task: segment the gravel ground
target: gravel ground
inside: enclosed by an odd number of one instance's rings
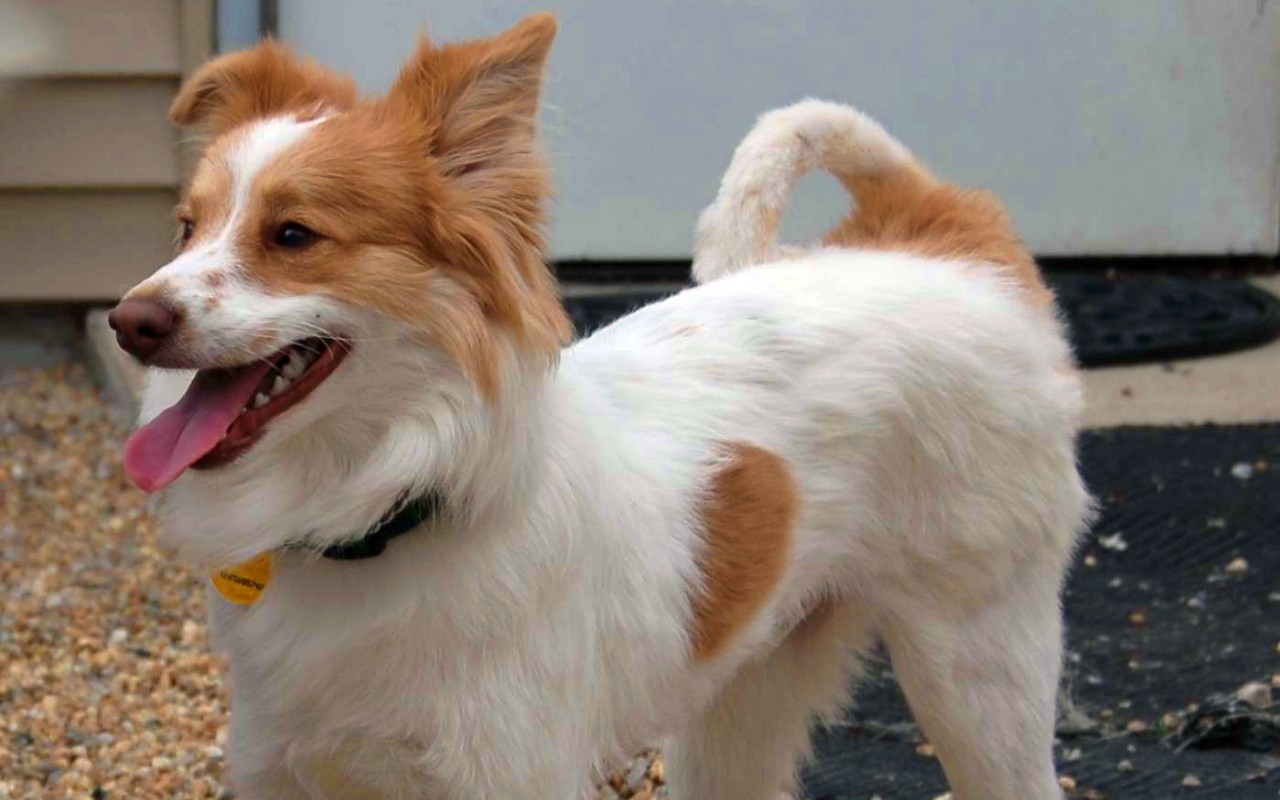
[[[94,383],[80,363],[65,363],[51,369],[0,370],[0,665],[0,800],[71,798],[146,800],[153,798],[232,798],[222,779],[228,706],[223,684],[225,664],[210,652],[206,633],[203,579],[160,545],[143,497],[122,474],[119,453],[125,431],[109,420]],[[663,797],[661,758],[647,751],[599,787],[600,799]]]
[[[0,798],[209,798],[224,795],[221,777],[227,708],[222,686],[223,665],[208,651],[201,581],[156,543],[156,527],[146,510],[143,496],[126,481],[118,460],[123,431],[110,422],[83,365],[65,364],[53,369],[7,372],[0,383],[0,583],[5,594],[0,617]]]

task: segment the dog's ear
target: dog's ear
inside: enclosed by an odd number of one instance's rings
[[[199,124],[219,133],[254,119],[293,111],[304,118],[317,116],[327,110],[346,110],[355,104],[357,93],[353,81],[311,62],[300,59],[287,47],[274,41],[265,41],[250,49],[222,56],[202,66],[180,89],[171,106],[169,113],[171,120],[180,125]]]
[[[434,251],[448,253],[453,271],[468,282],[488,318],[501,321],[532,351],[552,360],[573,330],[555,291],[554,280],[543,259],[545,203],[549,190],[549,172],[536,148],[537,118],[544,69],[558,27],[552,14],[532,15],[494,38],[436,47],[424,39],[393,85],[384,103],[413,127],[423,154],[452,186],[424,229]]]
[[[424,38],[412,59],[405,66],[388,94],[389,102],[406,105],[430,130],[432,150],[446,174],[458,175],[501,164],[511,157],[530,153],[536,134],[536,121],[544,69],[558,26],[552,13],[529,16],[497,37],[437,48]]]

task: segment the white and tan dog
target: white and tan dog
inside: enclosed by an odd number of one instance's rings
[[[534,142],[539,88],[556,23],[541,15],[493,39],[439,48],[423,43],[384,98],[358,98],[351,83],[270,43],[211,62],[183,86],[172,115],[215,133],[181,206],[183,241],[178,256],[131,292],[112,315],[122,343],[149,365],[189,372],[156,372],[125,466],[143,489],[161,490],[164,528],[198,562],[219,568],[211,601],[216,640],[232,662],[231,779],[245,800],[581,797],[602,764],[666,736],[672,796],[695,800],[769,798],[790,787],[814,717],[839,708],[860,652],[882,637],[917,717],[935,746],[958,799],[1058,798],[1051,753],[1061,642],[1060,583],[1089,505],[1072,449],[1082,397],[1051,301],[995,200],[940,184],[875,123],[847,107],[810,101],[766,115],[737,152],[718,200],[702,219],[696,273],[704,285],[642,310],[563,351],[570,329],[542,253],[547,174]],[[775,259],[774,228],[793,180],[813,165],[836,172],[859,206],[825,246]]]

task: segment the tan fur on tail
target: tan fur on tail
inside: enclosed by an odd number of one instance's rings
[[[1036,306],[1051,307],[1052,299],[1031,256],[1017,236],[1001,202],[988,192],[963,188],[940,182],[874,120],[848,106],[813,99],[765,114],[738,147],[715,202],[704,211],[699,223],[693,276],[701,283],[745,267],[785,256],[777,243],[778,226],[794,184],[808,171],[818,166],[834,174],[854,197],[855,209],[823,238],[822,245],[904,252],[997,267],[1022,287]]]

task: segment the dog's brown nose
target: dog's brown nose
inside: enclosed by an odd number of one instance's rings
[[[177,325],[178,315],[168,307],[156,300],[141,298],[127,298],[119,303],[108,315],[108,323],[116,333],[117,341],[122,348],[139,359],[144,361],[154,355]]]

